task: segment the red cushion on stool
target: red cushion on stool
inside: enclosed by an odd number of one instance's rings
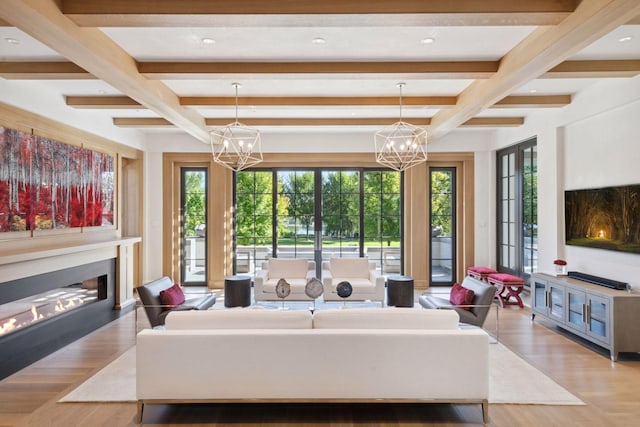
[[[494,273],[496,274],[491,274],[488,276],[490,280],[491,279],[504,283],[524,283],[524,279],[523,279],[519,277],[508,274],[502,273]]]
[[[479,267],[473,266],[475,267],[470,267],[466,270],[469,271],[475,272],[481,274],[486,274],[497,273],[497,271],[491,268],[485,267]]]

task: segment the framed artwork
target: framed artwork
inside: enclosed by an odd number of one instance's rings
[[[17,130],[0,127],[0,232],[25,231],[113,225],[114,203],[114,161],[112,156]]]

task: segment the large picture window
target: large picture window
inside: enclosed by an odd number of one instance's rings
[[[397,172],[363,169],[307,169],[301,170],[275,169],[268,171],[243,171],[236,173],[235,185],[236,225],[235,233],[236,241],[235,271],[239,273],[253,273],[261,268],[261,262],[273,256],[281,258],[302,258],[314,260],[320,270],[322,261],[334,257],[356,257],[367,256],[384,273],[401,273],[401,174]]]

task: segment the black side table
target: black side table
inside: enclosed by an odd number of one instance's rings
[[[235,276],[229,276],[225,277],[224,288],[224,305],[226,308],[235,307],[246,307],[251,305],[251,277],[244,275],[237,275]]]
[[[387,306],[404,307],[414,307],[414,278],[407,276],[394,275],[387,278]]]

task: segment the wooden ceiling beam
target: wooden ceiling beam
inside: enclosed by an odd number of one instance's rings
[[[345,74],[357,76],[364,74],[408,74],[423,75],[430,78],[451,79],[479,79],[490,78],[498,69],[499,61],[403,62],[384,62],[379,62],[172,62],[138,62],[138,69],[140,73],[150,79],[203,79],[218,78],[222,75],[263,74],[270,75]]]
[[[307,97],[238,97],[238,105],[245,106],[399,106],[399,96],[361,97],[336,97],[311,96]],[[404,106],[442,107],[455,105],[457,101],[457,96],[403,96],[402,101]],[[234,97],[181,97],[180,101],[183,106],[234,106],[236,101]]]
[[[271,106],[397,106],[399,102],[398,97],[239,97],[237,101],[239,106],[254,106],[258,107]],[[141,104],[126,96],[66,96],[66,105],[81,109],[137,109],[144,108]],[[493,105],[492,108],[556,108],[568,105],[571,101],[571,95],[521,95],[516,96],[509,96]],[[439,108],[447,108],[456,105],[457,96],[404,96],[403,101],[403,106],[417,106]],[[180,97],[181,106],[197,107],[234,106],[236,101],[234,97]]]
[[[322,15],[326,18],[315,24],[325,26],[342,22],[342,15],[349,15],[349,21],[355,25],[382,25],[396,22],[394,18],[410,19],[413,25],[443,26],[448,25],[552,25],[559,23],[575,10],[578,0],[533,0],[523,1],[501,0],[458,0],[454,2],[444,2],[440,0],[398,0],[391,2],[387,0],[326,0],[319,2],[312,0],[279,1],[231,0],[219,0],[214,2],[207,0],[140,0],[136,1],[118,0],[66,0],[62,2],[62,12],[78,25],[97,27],[120,26],[181,27],[245,25],[280,26],[309,25],[307,17]]]
[[[7,79],[34,80],[52,80],[85,79],[96,79],[93,75],[72,62],[0,62],[0,77]]]
[[[149,79],[218,79],[224,74],[237,76],[241,74],[270,74],[286,76],[288,74],[335,74],[340,77],[345,78],[341,73],[358,75],[367,74],[410,74],[423,75],[428,78],[457,79],[469,78],[484,79],[492,77],[499,68],[499,63],[495,61],[468,62],[425,62],[369,63],[365,62],[351,63],[351,67],[346,63],[139,63],[138,67]],[[640,60],[589,60],[585,61],[564,61],[543,74],[539,78],[595,78],[630,77],[640,74]],[[7,79],[96,79],[93,75],[72,62],[32,62],[6,61],[0,63],[0,77]],[[334,67],[330,64],[341,64]]]
[[[393,118],[250,118],[242,119],[242,123],[248,126],[388,126],[398,121],[398,117]],[[164,118],[148,118],[117,117],[113,119],[114,125],[121,127],[136,128],[171,128],[175,126]],[[464,123],[462,127],[509,127],[522,125],[525,117],[487,117],[485,118],[473,118]],[[206,118],[206,125],[212,127],[225,126],[234,121],[229,118]],[[431,121],[429,117],[423,118],[404,118],[403,120],[417,126],[428,126]]]
[[[508,96],[492,105],[488,108],[559,108],[571,104],[572,95],[562,94],[560,95],[514,95]]]
[[[636,0],[583,0],[574,13],[554,27],[541,27],[535,30],[502,58],[500,68],[494,76],[487,80],[477,80],[466,88],[459,96],[457,105],[449,109],[443,109],[434,116],[430,128],[431,142],[445,135],[508,95],[524,84],[539,77],[596,40],[636,16],[640,13],[640,3]]]
[[[579,61],[565,61],[554,67],[542,75],[541,78],[584,78],[623,77],[633,77],[640,74],[640,60],[583,60]]]
[[[62,14],[56,0],[5,0],[0,3],[0,18],[11,23],[21,30],[53,49],[79,66],[161,116],[202,142],[209,143],[209,134],[204,123],[204,118],[196,111],[182,107],[176,94],[161,82],[147,80],[139,74],[134,59],[100,30],[93,28],[80,28]]]
[[[524,125],[525,117],[480,117],[478,118],[473,118],[468,120],[461,125],[461,127],[512,127]]]

